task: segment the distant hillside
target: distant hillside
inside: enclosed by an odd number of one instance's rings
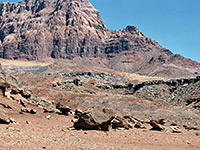
[[[109,31],[100,16],[98,11],[92,6],[88,0],[22,0],[21,2],[15,3],[0,3],[0,58],[11,59],[43,60],[56,59],[67,59],[73,62],[94,66],[104,67],[127,72],[136,73],[144,75],[161,76],[196,76],[200,74],[200,63],[185,58],[179,55],[175,55],[169,50],[162,47],[155,41],[141,33],[135,26],[128,26],[124,29],[119,31]]]

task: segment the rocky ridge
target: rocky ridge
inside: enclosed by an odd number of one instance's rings
[[[141,33],[135,26],[128,26],[124,29],[119,31],[114,31],[108,30],[100,16],[98,11],[92,6],[88,0],[22,0],[21,2],[15,3],[0,3],[0,57],[8,59],[48,60],[52,58],[57,59],[67,59],[74,62],[91,66],[97,66],[109,68],[122,71],[136,73],[145,75],[168,76],[197,76],[200,72],[200,64],[196,62],[174,54],[170,51],[162,47],[155,41]]]
[[[67,106],[72,109],[87,109],[99,106],[100,107],[106,107],[111,108],[124,114],[133,114],[140,117],[142,119],[154,119],[167,118],[167,124],[175,123],[182,126],[184,125],[191,126],[199,126],[199,77],[175,79],[142,76],[96,67],[89,67],[77,64],[65,63],[62,60],[60,63],[56,63],[45,67],[40,68],[36,71],[32,69],[31,73],[27,68],[26,71],[14,70],[10,72],[23,86],[45,102],[52,104],[60,103],[65,106]],[[45,112],[51,112],[51,109],[46,109]],[[69,109],[66,107],[65,110]]]
[[[191,106],[196,109],[199,109],[200,111],[200,77],[195,77],[197,78],[192,78],[178,79],[166,81],[160,81],[144,82],[140,84],[138,84],[132,87],[133,93],[136,97],[149,100],[165,101],[168,103],[175,105]]]
[[[115,94],[128,95],[132,95],[138,98],[153,101],[161,102],[165,102],[172,105],[186,106],[196,108],[194,109],[199,109],[200,83],[200,77],[176,78],[175,79],[171,78],[154,78],[146,77],[146,80],[140,80],[140,76],[135,76],[134,79],[128,74],[126,75],[122,73],[110,70],[106,70],[98,68],[89,68],[77,65],[76,64],[69,66],[62,62],[63,63],[57,63],[44,67],[32,72],[34,74],[49,76],[58,76],[63,78],[65,80],[60,80],[54,81],[53,87],[58,87],[69,91],[73,91],[86,93],[88,92],[95,95],[96,94],[95,90],[86,90],[80,89],[89,83],[90,88],[93,87],[114,93]]]

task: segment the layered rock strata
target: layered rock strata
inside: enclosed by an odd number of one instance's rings
[[[68,59],[86,65],[92,65],[109,68],[122,71],[131,72],[147,75],[176,76],[194,76],[200,74],[200,64],[196,62],[178,55],[176,55],[167,49],[162,47],[155,41],[141,33],[135,26],[128,26],[124,29],[119,31],[114,31],[108,30],[98,12],[90,3],[88,0],[22,0],[21,2],[15,3],[0,3],[0,58],[13,59],[42,60],[46,60],[51,58],[58,59]]]

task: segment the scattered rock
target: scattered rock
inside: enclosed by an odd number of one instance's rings
[[[78,118],[78,121],[75,121],[74,124],[74,128],[78,130],[82,129],[85,130],[97,130],[108,131],[111,123],[111,121],[114,117],[115,116],[115,112],[111,109],[108,109],[95,108],[84,111]]]
[[[50,120],[51,116],[52,115],[48,115],[47,117],[46,115],[46,119]]]
[[[119,127],[116,129],[121,130],[125,130],[125,128],[123,127]]]
[[[196,136],[200,136],[200,133],[198,132],[195,133]]]
[[[192,147],[194,146],[191,142],[187,141],[185,142]]]
[[[9,83],[5,82],[0,82],[0,88],[4,90],[2,91],[4,91],[9,88],[10,88],[11,85]],[[1,69],[2,69],[2,68],[1,67]]]
[[[129,122],[127,122],[127,126],[128,124],[129,128],[132,128],[133,126],[133,124]]]
[[[6,90],[8,91],[4,91],[4,96],[10,99],[12,99],[11,94],[11,90]]]
[[[170,126],[177,126],[177,124],[175,123],[171,123]]]
[[[7,109],[12,109],[12,107],[7,104],[0,103],[0,105]]]
[[[132,127],[133,126],[131,126],[122,118],[118,116],[116,117],[111,120],[111,124],[113,129],[119,128],[123,128],[128,129]]]
[[[156,122],[159,124],[163,125],[167,122],[166,121],[165,119],[161,119]]]
[[[44,113],[61,113],[60,110],[57,109],[53,107],[45,107],[44,109],[43,107]]]
[[[76,86],[79,86],[80,84],[80,80],[78,79],[74,79],[73,82]]]
[[[0,124],[9,124],[10,122],[11,121],[4,118],[0,118]]]
[[[25,90],[21,90],[20,93],[23,97],[27,99],[31,97],[31,93],[30,92]]]
[[[200,130],[200,128],[198,127],[189,127],[185,125],[183,125],[184,128],[188,130]]]
[[[76,117],[77,116],[81,116],[83,113],[83,111],[79,109],[76,109],[75,112]]]
[[[26,121],[27,124],[31,124],[31,122],[30,121]]]
[[[67,130],[74,130],[74,129],[73,125],[72,127],[67,127]]]
[[[71,110],[68,106],[61,105],[63,104],[58,103],[56,106],[57,109],[61,111],[61,113],[65,115],[70,115],[68,114],[72,111]]]
[[[77,123],[79,119],[78,118],[74,118],[72,121],[73,123]]]
[[[135,128],[144,129],[146,127],[143,127],[141,122],[137,122],[134,126]]]
[[[129,120],[129,122],[135,123],[139,121],[140,120],[131,116],[124,116],[124,118]]]
[[[139,123],[140,121],[143,125],[143,123],[147,123],[150,124],[150,120],[146,119],[144,120],[140,120]]]
[[[153,120],[152,121],[151,119],[150,124],[152,127],[152,129],[150,130],[162,131],[164,130],[164,127],[163,127],[157,123]]]
[[[15,87],[16,88],[12,88],[11,93],[12,94],[18,94],[22,91],[21,90]]]
[[[181,133],[182,132],[180,128],[177,126],[170,126],[170,128],[171,128],[173,133]]]
[[[6,114],[2,111],[0,111],[0,124],[10,124],[10,120]]]
[[[27,107],[26,106],[23,100],[20,99],[19,104],[23,106],[23,107]]]
[[[16,122],[14,118],[10,118],[10,123],[14,123],[15,125]]]
[[[34,109],[31,109],[30,112],[30,114],[36,114],[38,112]]]
[[[71,135],[74,136],[75,135],[72,131]]]
[[[21,112],[29,113],[32,114],[36,114],[38,112],[36,110],[23,107],[21,110]]]

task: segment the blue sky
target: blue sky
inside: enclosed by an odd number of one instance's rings
[[[138,27],[145,35],[150,37],[155,40],[164,47],[170,49],[174,53],[183,55],[184,57],[192,59],[200,62],[200,8],[200,0],[89,0],[93,5],[97,9],[100,11],[100,14],[104,21],[107,27],[112,30],[117,30],[125,28],[128,25],[134,25]],[[8,1],[6,0],[0,0],[1,1]]]

